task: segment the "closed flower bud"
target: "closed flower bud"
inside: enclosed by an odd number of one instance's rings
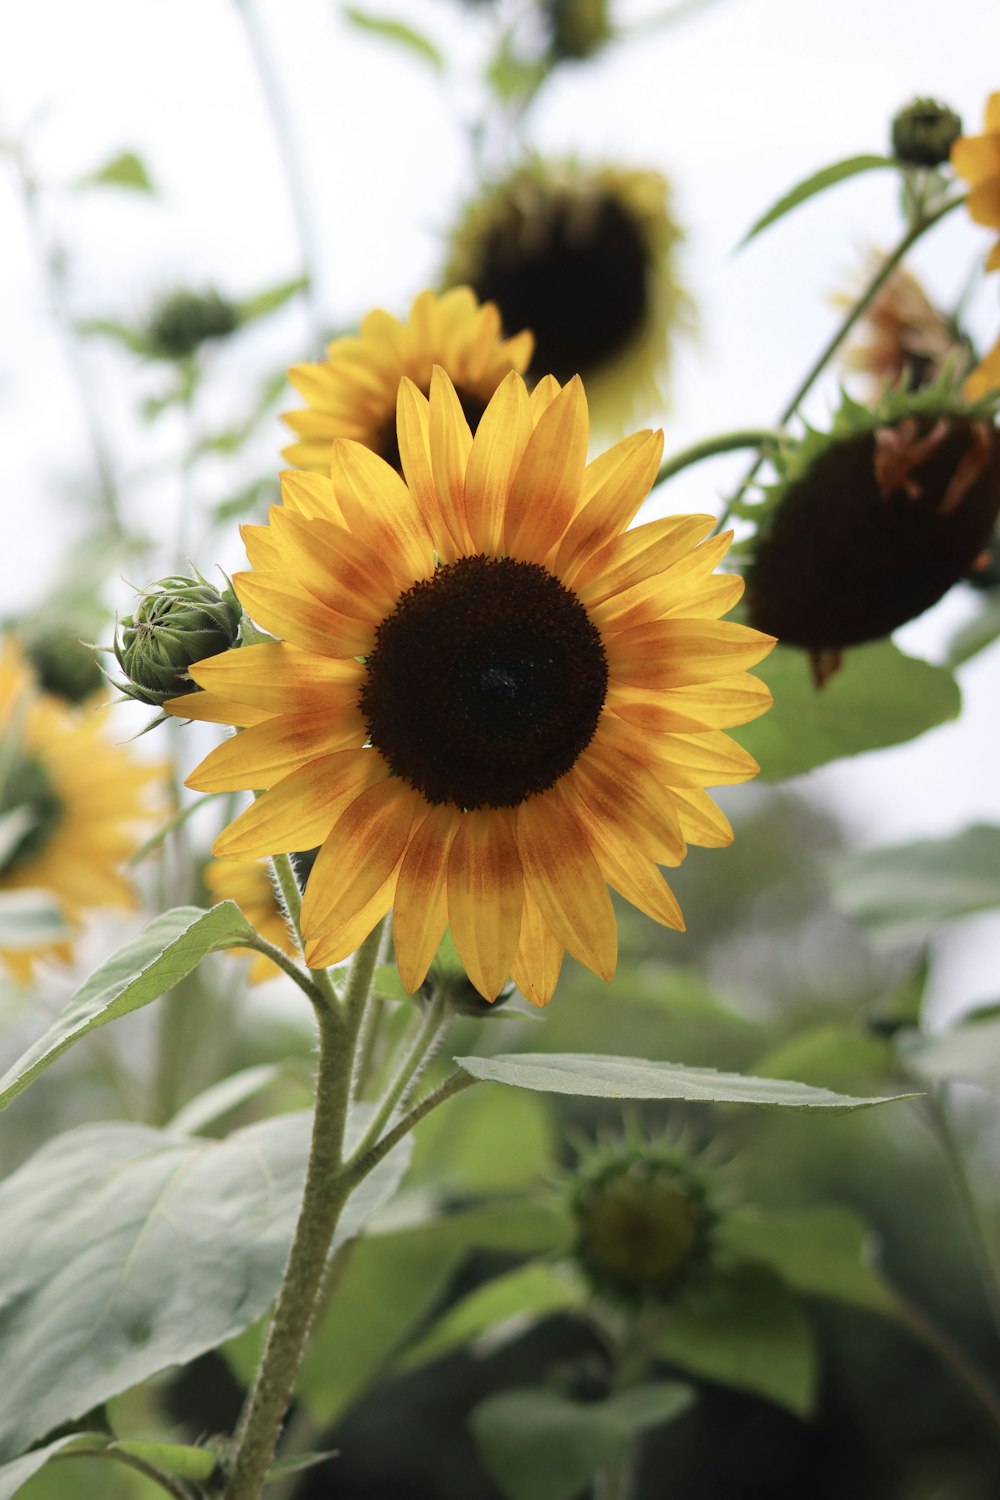
[[[891,132],[892,149],[897,159],[909,165],[932,168],[948,162],[952,144],[962,135],[962,122],[959,116],[944,104],[929,98],[918,98],[901,110],[892,121]]]
[[[146,333],[151,352],[161,358],[178,361],[191,357],[203,343],[230,335],[240,323],[237,308],[213,290],[202,293],[180,290],[165,297],[154,310]]]
[[[53,630],[29,635],[25,641],[25,653],[44,691],[68,703],[79,704],[103,687],[104,677],[93,648],[85,644],[69,631]]]
[[[550,38],[550,52],[555,61],[579,61],[593,56],[610,40],[612,35],[608,12],[608,0],[549,0],[546,7]]]
[[[153,705],[161,706],[166,700],[196,690],[196,684],[187,676],[190,665],[220,653],[237,644],[243,612],[230,586],[220,592],[197,574],[192,578],[179,575],[166,577],[142,592],[133,613],[119,622],[114,645],[115,655],[129,683],[120,685],[129,696]]]

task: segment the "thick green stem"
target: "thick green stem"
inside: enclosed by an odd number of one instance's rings
[[[909,227],[897,246],[883,262],[856,303],[851,307],[806,374],[778,419],[778,426],[782,427],[794,417],[801,403],[849,333],[916,241],[928,230],[964,201],[964,195],[948,200],[926,216],[919,219]],[[756,475],[766,456],[761,452],[751,466],[720,517],[718,526],[724,525]]]
[[[271,855],[272,870],[297,940],[301,949],[301,913],[302,897],[291,858],[287,853]],[[335,1006],[338,1002],[337,990],[327,969],[308,969],[312,983],[326,1005]],[[365,992],[367,997],[370,980],[370,974]]]
[[[673,477],[684,469],[711,457],[748,448],[763,449],[772,446],[777,447],[785,436],[780,430],[768,429],[747,429],[720,435],[689,446],[666,460],[660,469],[654,482],[654,488]]]
[[[337,1224],[354,1182],[343,1170],[345,1135],[357,1033],[376,964],[382,925],[378,924],[354,957],[341,1003],[318,1009],[319,1055],[312,1140],[303,1198],[289,1259],[258,1372],[237,1429],[225,1500],[258,1500],[275,1451],[320,1297],[329,1255]]]

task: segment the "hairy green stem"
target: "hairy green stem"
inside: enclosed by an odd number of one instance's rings
[[[367,1150],[362,1142],[346,1167],[354,1182],[362,1181],[406,1135],[425,1117],[448,1099],[481,1081],[457,1069],[445,1079],[442,1084],[401,1118],[399,1122]]]
[[[364,1010],[355,1058],[354,1073],[352,1084],[352,1096],[356,1101],[362,1098],[374,1067],[376,1054],[386,1008],[383,1003],[370,993]],[[379,967],[387,963],[392,940],[391,913],[385,918],[377,961]]]
[[[778,420],[778,426],[783,427],[795,416],[801,403],[849,333],[916,241],[965,200],[962,195],[950,199],[909,226],[897,246],[886,258],[860,297],[848,311],[800,383]],[[725,506],[717,524],[723,526],[755,477],[766,456],[761,452],[751,466],[734,494]]]
[[[654,481],[654,488],[690,466],[717,455],[749,448],[777,447],[785,437],[782,431],[773,429],[745,429],[707,439],[683,449],[664,462]]]
[[[383,1130],[388,1123],[438,1042],[445,1024],[445,997],[443,991],[438,991],[428,1005],[417,1034],[378,1105],[376,1112],[354,1154],[354,1160],[358,1159],[377,1143]]]
[[[54,1454],[49,1462],[65,1462],[78,1459],[101,1459],[112,1460],[132,1469],[158,1485],[175,1500],[195,1500],[195,1496],[204,1493],[200,1488],[196,1490],[183,1481],[135,1455],[124,1452],[111,1446],[95,1449],[74,1449]]]
[[[254,933],[253,937],[244,940],[237,946],[257,952],[265,956],[292,979],[316,1008],[322,1008],[327,1004],[326,998],[310,976],[280,949],[258,933]]]
[[[303,1197],[292,1246],[261,1362],[236,1431],[225,1500],[258,1500],[275,1451],[320,1298],[332,1242],[339,1219],[355,1181],[343,1171],[345,1138],[354,1056],[360,1022],[374,972],[381,935],[380,922],[354,956],[341,1001],[335,1006],[318,1008],[319,1054],[312,1139]]]
[[[302,897],[290,855],[284,853],[271,856],[272,870],[288,915],[293,927],[296,939],[302,950],[301,933],[301,911]],[[327,969],[308,969],[312,984],[326,1006],[336,1006],[339,997],[336,987]]]

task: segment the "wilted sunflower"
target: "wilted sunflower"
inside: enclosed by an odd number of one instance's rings
[[[0,892],[36,888],[51,893],[67,922],[74,925],[88,908],[133,905],[134,891],[118,870],[138,844],[134,826],[148,816],[144,795],[160,768],[138,762],[128,750],[106,742],[100,717],[92,708],[76,710],[40,691],[18,648],[9,639],[0,650],[0,815],[16,814],[25,826],[19,838],[0,853]],[[61,942],[36,949],[0,949],[0,955],[17,980],[29,981],[35,961],[43,956],[69,960],[70,944]]]
[[[542,1005],[554,990],[564,949],[607,979],[616,965],[617,931],[608,884],[660,923],[679,929],[683,918],[657,866],[678,864],[688,844],[727,845],[732,830],[703,788],[753,776],[756,763],[720,730],[763,712],[771,695],[744,670],[768,653],[770,638],[718,618],[740,597],[740,579],[712,576],[730,538],[710,537],[711,516],[673,516],[626,531],[657,474],[663,434],[637,433],[587,464],[588,414],[583,385],[543,380],[531,395],[516,373],[502,381],[473,438],[451,381],[436,370],[428,399],[408,380],[399,397],[399,442],[405,481],[365,446],[334,442],[330,480],[303,474],[284,475],[283,506],[272,508],[269,526],[243,528],[252,571],[235,575],[234,586],[249,615],[281,638],[219,655],[190,669],[205,691],[174,702],[172,711],[248,727],[212,752],[188,780],[198,790],[267,789],[215,842],[217,856],[250,860],[321,843],[300,915],[309,965],[326,966],[348,955],[392,906],[397,960],[406,990],[419,988],[447,925],[470,980],[486,998],[496,997],[509,973],[528,998]]]
[[[523,166],[472,204],[454,233],[445,283],[469,283],[480,297],[495,301],[507,327],[531,327],[536,340],[528,378],[551,374],[563,382],[578,373],[586,383],[594,421],[619,431],[633,412],[662,406],[661,380],[668,370],[672,336],[688,316],[689,303],[675,280],[674,250],[682,234],[671,217],[668,182],[657,171],[583,167],[576,163],[549,163],[535,160]]]
[[[282,454],[296,468],[328,474],[331,442],[338,437],[358,440],[400,470],[396,431],[396,404],[400,378],[409,377],[426,395],[434,366],[439,365],[449,373],[472,431],[499,383],[511,370],[524,371],[532,354],[532,336],[527,330],[507,339],[502,338],[500,314],[493,304],[480,305],[468,287],[456,287],[439,297],[426,290],[415,299],[405,324],[381,309],[368,313],[361,323],[359,336],[338,338],[330,344],[324,361],[294,366],[288,379],[309,404],[305,409],[283,413],[283,420],[299,437]]]
[[[877,400],[888,386],[904,384],[913,391],[937,380],[947,367],[957,374],[970,366],[972,353],[952,320],[947,318],[934,307],[917,278],[901,266],[887,280],[857,324],[856,332],[844,354],[845,367],[870,377],[870,397]],[[883,257],[874,254],[869,257],[868,280]],[[838,302],[851,307],[857,297],[837,297]]]
[[[951,162],[956,172],[970,184],[970,190],[966,199],[966,207],[974,222],[1000,230],[1000,91],[989,96],[985,111],[985,131],[982,135],[959,138],[951,146]],[[992,249],[986,261],[987,270],[1000,270],[1000,239]]]

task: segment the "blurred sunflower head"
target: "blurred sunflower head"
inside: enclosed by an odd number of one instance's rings
[[[932,305],[918,279],[901,266],[889,277],[858,322],[855,334],[846,350],[843,363],[849,369],[867,377],[868,395],[876,401],[889,386],[905,385],[911,392],[937,381],[946,369],[957,375],[967,370],[972,360],[971,351],[955,324]],[[869,258],[866,281],[884,258],[873,253]],[[855,295],[835,299],[846,306],[854,305]]]
[[[228,860],[212,860],[203,868],[202,879],[214,905],[227,900],[233,900],[255,931],[291,958],[298,958],[298,952],[291,938],[287,920],[279,904],[267,862],[263,860],[251,863]],[[256,984],[278,975],[281,971],[266,954],[253,952],[249,972],[250,982]]]
[[[133,889],[120,873],[120,866],[138,845],[136,826],[148,818],[146,794],[161,768],[139,762],[127,749],[107,743],[99,717],[94,711],[76,710],[40,689],[19,648],[9,638],[0,648],[0,811],[5,833],[0,850],[0,892],[33,889],[50,893],[68,924],[75,925],[89,908],[133,905]],[[0,950],[0,957],[17,980],[30,981],[36,960],[43,957],[71,958],[70,944],[61,942],[40,948]]]
[[[404,323],[379,308],[365,315],[358,336],[338,338],[328,346],[325,361],[292,367],[288,379],[307,403],[306,408],[284,413],[282,419],[297,438],[282,454],[294,468],[329,473],[330,447],[335,437],[358,440],[399,471],[396,413],[397,394],[401,378],[407,377],[426,395],[435,365],[447,371],[455,387],[466,418],[473,431],[498,384],[512,370],[524,372],[532,355],[532,335],[525,330],[509,338],[502,337],[500,311],[491,303],[480,304],[468,287],[457,286],[439,296],[426,290],[416,298]]]
[[[532,160],[471,204],[454,234],[444,281],[469,283],[480,297],[495,301],[507,326],[530,326],[536,339],[528,379],[550,374],[563,383],[577,373],[586,381],[594,421],[609,430],[620,430],[634,412],[662,407],[661,383],[668,371],[672,340],[679,326],[689,321],[689,301],[677,284],[674,262],[680,232],[671,215],[668,183],[658,172]]]
[[[750,622],[787,643],[812,652],[818,680],[824,677],[824,663],[834,670],[842,648],[881,638],[930,607],[979,563],[989,545],[1000,506],[1000,444],[989,401],[971,405],[946,378],[920,392],[893,389],[871,410],[845,398],[828,434],[811,431],[778,460],[779,482],[768,491],[757,516],[758,532],[747,577],[747,605]]]
[[[951,145],[951,163],[957,173],[968,182],[970,190],[965,201],[968,212],[975,222],[994,229],[1000,229],[1000,92],[991,94],[986,105],[983,135],[962,137]],[[986,270],[1000,270],[1000,239],[987,256]]]
[[[208,755],[188,781],[199,790],[265,789],[215,843],[218,857],[246,860],[320,844],[300,913],[308,964],[323,967],[351,953],[392,906],[397,963],[407,991],[419,990],[447,926],[470,981],[487,1000],[498,996],[508,975],[539,1005],[553,993],[564,949],[607,979],[616,967],[617,931],[608,885],[665,926],[682,927],[681,913],[657,866],[679,864],[689,843],[724,846],[733,834],[704,788],[753,776],[757,764],[721,730],[762,713],[771,696],[746,670],[770,650],[771,638],[720,619],[742,593],[740,579],[712,576],[730,537],[711,537],[712,516],[674,516],[626,531],[657,475],[663,434],[636,433],[588,464],[588,411],[582,382],[543,380],[530,395],[516,372],[504,378],[473,435],[450,378],[436,370],[428,397],[406,379],[398,396],[402,477],[361,443],[339,440],[332,445],[331,478],[290,473],[268,525],[243,528],[251,569],[233,583],[249,615],[279,639],[243,647],[193,666],[200,716],[245,728]],[[190,697],[167,707],[189,717]]]

